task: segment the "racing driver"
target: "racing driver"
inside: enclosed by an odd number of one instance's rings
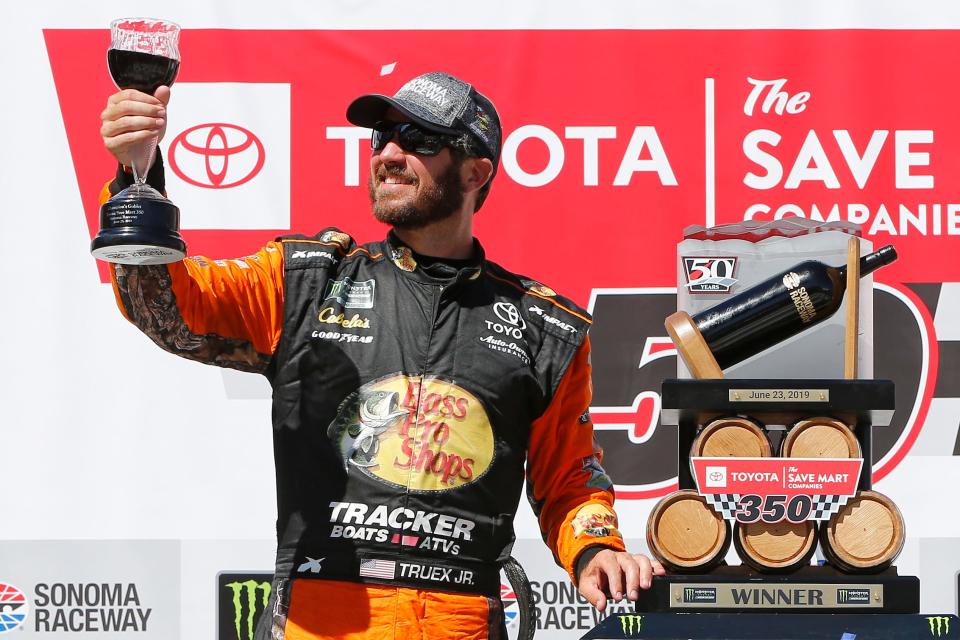
[[[613,508],[613,490],[591,438],[589,314],[545,285],[491,263],[472,233],[473,215],[486,198],[498,165],[502,134],[497,110],[473,85],[439,71],[412,78],[392,96],[365,94],[348,105],[349,122],[372,129],[369,192],[375,218],[393,227],[384,241],[359,245],[345,232],[329,226],[312,236],[279,237],[251,256],[224,261],[195,256],[169,265],[110,265],[117,302],[124,315],[163,349],[188,359],[265,375],[273,386],[273,427],[278,507],[276,572],[269,607],[257,627],[256,639],[375,638],[506,638],[498,572],[513,548],[513,523],[524,481],[545,542],[586,599],[602,612],[609,598],[634,600],[662,567],[644,556],[626,553]],[[152,95],[126,89],[111,96],[102,115],[101,137],[121,166],[102,194],[102,201],[131,183],[130,158],[144,139],[164,132],[170,89],[163,86]],[[147,181],[164,191],[163,163],[158,154]]]

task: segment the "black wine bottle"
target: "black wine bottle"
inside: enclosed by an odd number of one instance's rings
[[[745,291],[692,317],[693,322],[701,334],[721,369],[725,369],[754,355],[828,318],[840,307],[846,287],[846,265],[834,267],[812,260],[800,263],[788,270],[753,286]],[[897,254],[893,246],[889,245],[860,258],[860,277],[864,276],[897,259]]]

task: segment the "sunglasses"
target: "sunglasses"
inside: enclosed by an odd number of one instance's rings
[[[371,138],[371,148],[376,152],[382,151],[388,143],[396,136],[399,146],[405,151],[428,156],[435,156],[444,148],[457,146],[463,136],[438,133],[426,130],[411,122],[404,122],[398,123],[387,121],[379,121],[374,125]]]

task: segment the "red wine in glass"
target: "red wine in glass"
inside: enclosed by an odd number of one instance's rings
[[[111,48],[108,52],[108,65],[111,76],[118,87],[124,89],[130,88],[152,95],[161,86],[169,86],[173,84],[179,69],[180,61],[161,55],[138,51],[130,51]]]

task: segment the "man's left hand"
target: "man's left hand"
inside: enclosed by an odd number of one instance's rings
[[[604,549],[599,552],[588,562],[579,575],[578,591],[599,611],[604,612],[609,597],[618,602],[626,596],[632,601],[637,601],[639,588],[648,589],[651,585],[653,575],[664,575],[665,571],[660,562],[643,555]]]

